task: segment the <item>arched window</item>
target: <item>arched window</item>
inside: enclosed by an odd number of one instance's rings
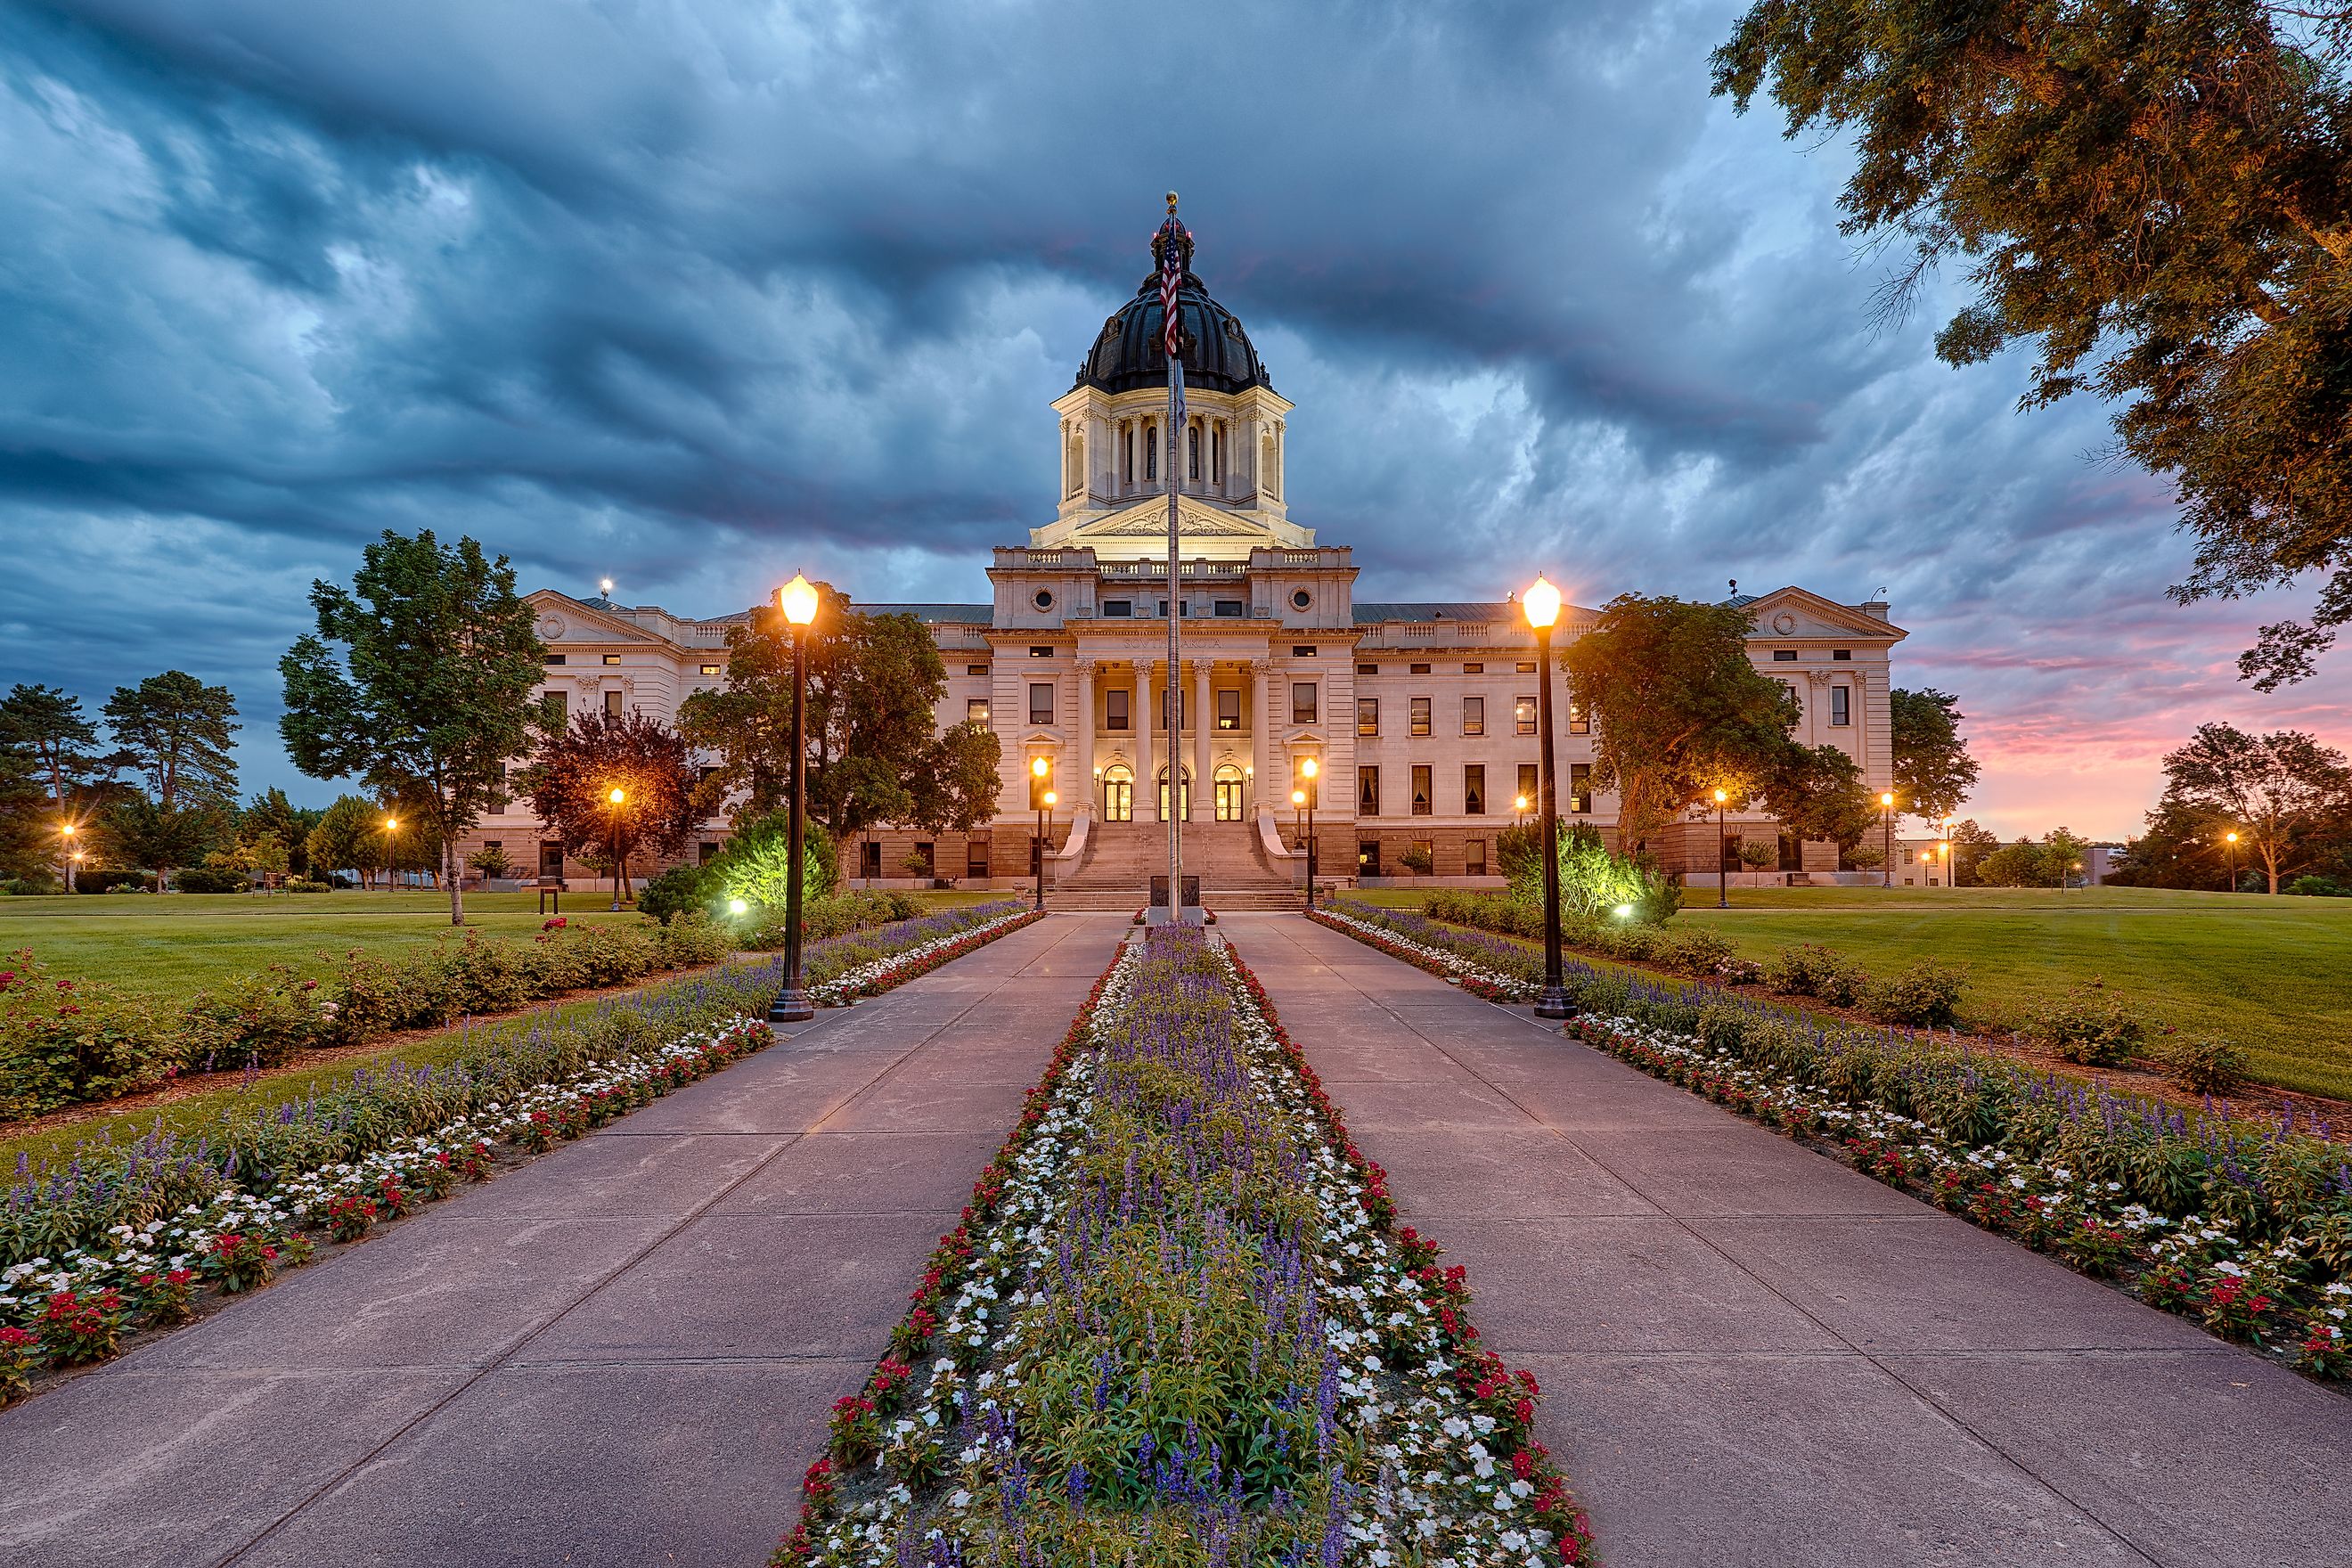
[[[1145,454],[1145,482],[1157,481],[1159,455],[1158,430],[1156,426],[1146,431]]]
[[[1281,493],[1280,453],[1276,436],[1270,431],[1262,436],[1259,488],[1266,493],[1278,499]]]
[[[1222,487],[1225,479],[1225,435],[1223,424],[1220,422],[1212,427],[1212,480],[1216,485]]]
[[[1240,769],[1233,764],[1227,763],[1217,767],[1214,778],[1214,819],[1221,822],[1237,822],[1243,820],[1244,799],[1244,778]]]
[[[1196,483],[1201,479],[1202,474],[1200,442],[1200,427],[1196,422],[1188,426],[1188,479]]]
[[[1134,462],[1134,430],[1131,425],[1122,426],[1122,483],[1131,487],[1135,481]]]
[[[1073,433],[1067,444],[1066,486],[1066,494],[1076,497],[1083,489],[1085,484],[1085,452],[1083,437]]]

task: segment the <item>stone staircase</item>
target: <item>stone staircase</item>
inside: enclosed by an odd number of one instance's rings
[[[1186,824],[1182,850],[1186,874],[1200,877],[1202,905],[1215,911],[1284,910],[1299,907],[1304,900],[1294,863],[1280,866],[1266,859],[1252,826],[1242,822]],[[1163,826],[1154,823],[1096,824],[1077,867],[1048,880],[1047,903],[1053,910],[1134,911],[1147,903],[1150,877],[1165,871],[1166,843]]]

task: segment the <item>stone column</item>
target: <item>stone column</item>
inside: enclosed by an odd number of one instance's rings
[[[1075,770],[1065,798],[1069,805],[1064,815],[1074,823],[1081,803],[1091,811],[1098,805],[1094,781],[1095,759],[1096,660],[1082,658],[1076,661],[1078,710],[1076,732]]]
[[[1153,661],[1147,656],[1136,660],[1135,691],[1131,700],[1131,714],[1135,725],[1137,759],[1133,818],[1136,823],[1159,822],[1152,730],[1156,705],[1152,689]]]
[[[1245,720],[1252,731],[1248,818],[1254,823],[1255,810],[1269,802],[1265,792],[1271,785],[1269,755],[1270,726],[1265,707],[1264,673],[1268,661],[1253,658],[1246,663],[1244,680],[1246,707]]]
[[[1214,789],[1210,776],[1214,732],[1212,683],[1212,662],[1205,658],[1195,660],[1193,714],[1195,735],[1192,820],[1213,821],[1214,815]]]

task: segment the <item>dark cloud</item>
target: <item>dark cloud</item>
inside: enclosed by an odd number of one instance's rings
[[[2084,780],[2077,826],[2127,826],[2156,751],[2203,716],[2347,731],[2345,677],[2266,700],[2236,686],[2228,665],[2263,606],[2168,607],[2160,593],[2187,560],[2161,487],[2084,460],[2105,439],[2096,406],[2018,416],[2015,363],[1949,371],[1927,348],[1937,315],[1874,332],[1874,268],[1835,234],[1842,150],[1795,146],[1706,97],[1706,56],[1733,15],[1727,5],[1187,6],[1171,30],[1106,6],[277,5],[259,0],[89,0],[0,13],[0,530],[22,568],[0,577],[9,678],[62,680],[92,695],[170,663],[232,682],[254,717],[253,776],[291,782],[269,744],[276,653],[300,629],[309,577],[342,574],[379,528],[470,531],[515,556],[527,582],[578,589],[610,573],[628,597],[691,612],[732,607],[803,563],[869,597],[979,597],[982,552],[1051,515],[1053,398],[1104,316],[1137,287],[1160,189],[1182,189],[1206,279],[1251,326],[1293,416],[1293,515],[1359,550],[1367,596],[1490,595],[1546,564],[1592,600],[1626,587],[1697,594],[1796,581],[1851,600],[1885,585],[1914,634],[1903,678],[1960,689],[2004,777],[1987,799],[2022,826]]]

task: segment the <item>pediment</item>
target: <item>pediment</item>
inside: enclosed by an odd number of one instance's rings
[[[1800,640],[1822,637],[1859,637],[1898,641],[1908,636],[1906,630],[1873,617],[1857,607],[1842,605],[1809,591],[1792,585],[1759,596],[1745,607],[1759,637]]]
[[[1153,538],[1164,540],[1167,527],[1165,499],[1158,499],[1078,524],[1068,539],[1069,544],[1082,546],[1096,540]],[[1272,528],[1244,517],[1181,500],[1179,503],[1179,538],[1252,539],[1272,545],[1277,542]]]
[[[621,616],[600,610],[593,605],[551,590],[539,590],[524,596],[535,615],[535,629],[541,641],[559,647],[570,643],[660,645],[667,640]]]

